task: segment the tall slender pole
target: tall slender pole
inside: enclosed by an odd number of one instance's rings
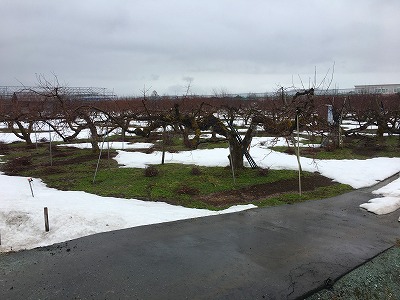
[[[233,160],[232,156],[231,145],[229,141],[229,148],[230,156],[229,154],[230,162],[232,171],[233,181],[235,185],[236,183],[235,174]]]
[[[110,144],[108,134],[108,125],[106,128],[107,132],[106,130],[107,144],[107,163],[109,169],[110,167]]]
[[[124,146],[125,136],[125,131],[122,127],[122,150],[124,150]]]
[[[52,144],[51,133],[51,129],[49,124],[49,139],[50,143],[49,143],[50,159],[50,164],[52,167]]]
[[[301,172],[300,155],[300,149],[299,132],[299,114],[300,113],[296,112],[297,126],[297,153],[298,169],[298,175],[299,189],[299,193],[300,197],[302,195],[301,178]]]
[[[100,159],[101,159],[102,152],[104,144],[105,137],[104,135],[101,147],[99,154],[99,155],[96,167],[95,173],[93,179],[93,184],[95,183],[95,179],[98,171]]]
[[[162,155],[161,164],[164,165],[165,161],[165,152],[166,136],[166,127],[167,126],[163,125],[162,142]]]
[[[106,128],[107,145],[108,157],[109,160],[110,156],[110,144],[108,136],[108,125]]]
[[[38,124],[34,123],[34,127],[35,139],[35,147],[37,150],[38,146],[37,139],[38,141],[37,136],[37,125]]]

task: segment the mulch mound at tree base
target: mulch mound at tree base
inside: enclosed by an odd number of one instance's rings
[[[278,195],[283,193],[294,192],[298,192],[298,180],[296,177],[295,179],[283,180],[277,182],[255,185],[235,190],[219,192],[207,195],[196,196],[195,199],[216,206],[223,206],[241,203],[241,204],[255,202],[253,201],[263,200],[269,197]],[[302,191],[311,191],[317,188],[337,184],[331,179],[318,174],[312,174],[311,176],[303,177],[301,181],[302,185]]]

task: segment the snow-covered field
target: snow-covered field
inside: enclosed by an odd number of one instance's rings
[[[193,209],[175,206],[160,202],[150,202],[133,199],[123,199],[97,196],[83,192],[61,191],[46,187],[39,178],[32,181],[34,196],[33,198],[27,178],[21,177],[11,177],[0,173],[0,229],[1,239],[0,252],[25,249],[48,245],[96,233],[144,225],[232,212],[253,208],[255,205],[247,205],[235,206],[223,211],[218,212],[200,209]],[[303,170],[312,172],[316,171],[338,182],[349,184],[355,188],[359,188],[372,185],[390,176],[400,172],[400,158],[376,158],[364,160],[314,160],[306,158],[301,158]],[[286,143],[282,140],[274,141],[270,138],[254,138],[250,152],[257,164],[262,167],[269,167],[275,169],[297,169],[297,161],[295,156],[269,150],[270,143]],[[213,149],[211,150],[198,150],[175,153],[167,153],[165,160],[172,163],[194,164],[204,166],[228,166],[228,149]],[[400,178],[385,187],[374,192],[384,197],[371,199],[370,203],[362,204],[361,207],[378,214],[384,214],[400,209]],[[148,164],[159,164],[161,160],[161,153],[155,152],[148,154],[137,152],[118,151],[116,159],[118,163],[127,167],[139,167],[143,168]],[[49,215],[50,231],[45,233],[43,211],[44,207],[48,207]],[[123,147],[146,148],[152,145],[143,145],[127,144]],[[114,144],[115,148],[122,149],[122,144]]]
[[[27,178],[6,176],[1,173],[0,178],[1,199],[0,204],[0,229],[2,242],[0,247],[0,251],[27,249],[47,245],[72,239],[96,233],[138,226],[213,215],[233,212],[253,208],[253,205],[247,205],[235,206],[219,212],[200,209],[193,209],[171,205],[161,202],[150,202],[133,199],[123,199],[108,197],[102,197],[84,192],[68,191],[61,191],[46,187],[40,179],[32,179],[34,198],[32,195]],[[44,207],[48,208],[50,231],[45,233],[44,226]]]

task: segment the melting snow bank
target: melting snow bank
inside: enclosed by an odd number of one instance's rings
[[[399,172],[400,170],[400,158],[389,158],[383,157],[361,160],[315,160],[308,158],[301,157],[301,163],[304,171],[313,172],[317,172],[340,183],[351,185],[355,189],[371,186]],[[186,151],[175,153],[166,153],[165,160],[168,163],[177,163],[194,164],[202,166],[226,166],[229,164],[227,157],[229,153],[227,149],[218,148],[214,149]],[[298,166],[296,156],[278,152],[268,149],[264,142],[270,141],[266,138],[265,140],[259,139],[254,141],[253,146],[250,152],[257,165],[264,168],[297,170]],[[395,201],[400,198],[400,181],[395,181],[383,188],[374,192],[377,194],[384,194],[385,198],[381,198],[371,199],[369,203],[362,204],[361,207],[378,214],[382,214],[392,212],[399,208],[399,201]],[[143,168],[150,164],[160,164],[161,160],[161,152],[156,151],[150,154],[135,152],[118,151],[118,155],[115,158],[119,164],[125,167]]]
[[[145,225],[235,212],[254,208],[254,205],[239,205],[220,211],[213,211],[202,209],[194,209],[171,205],[163,202],[151,202],[132,199],[125,199],[109,197],[103,197],[83,192],[71,191],[61,191],[47,187],[39,178],[32,181],[34,197],[32,197],[28,180],[24,177],[12,177],[0,174],[0,230],[1,238],[0,253],[12,250],[30,249],[36,247],[49,245],[97,233]],[[50,231],[45,233],[44,218],[44,207],[48,207]]]
[[[383,157],[361,160],[320,160],[301,157],[301,164],[304,171],[313,172],[318,172],[322,175],[344,184],[348,184],[357,189],[364,187],[371,186],[395,174],[400,171],[400,158],[389,158]],[[210,149],[187,151],[172,153],[167,152],[165,155],[165,163],[171,163],[193,164],[201,166],[220,166],[224,167],[229,165],[228,156],[230,150],[222,148]],[[298,166],[296,156],[278,152],[268,149],[260,143],[250,149],[250,153],[257,165],[264,168],[297,170]],[[119,164],[125,167],[140,168],[144,168],[148,165],[161,163],[162,152],[156,151],[149,154],[138,152],[130,152],[117,150],[118,154],[115,158]]]
[[[113,141],[109,142],[105,141],[107,142],[99,142],[98,144],[99,148],[106,149],[147,149],[152,147],[155,145],[152,143],[145,143],[139,142],[135,143],[125,142],[119,142]],[[72,147],[82,149],[91,149],[92,147],[93,146],[89,143],[74,143],[70,144],[61,144],[57,146],[64,147]]]
[[[386,214],[393,212],[400,208],[400,198],[396,197],[384,197],[382,198],[374,198],[368,201],[368,203],[364,203],[359,206],[363,208],[364,208],[369,211],[379,215]]]
[[[374,194],[379,194],[385,196],[380,198],[374,198],[368,201],[368,203],[364,203],[359,206],[369,211],[379,215],[386,214],[393,212],[400,209],[400,178],[377,190],[373,191]],[[400,222],[400,216],[399,219]]]

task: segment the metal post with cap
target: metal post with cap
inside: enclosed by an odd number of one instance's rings
[[[34,191],[33,193],[32,183],[33,179],[31,178],[26,179],[28,180],[31,192],[32,196],[33,198],[34,196]]]

